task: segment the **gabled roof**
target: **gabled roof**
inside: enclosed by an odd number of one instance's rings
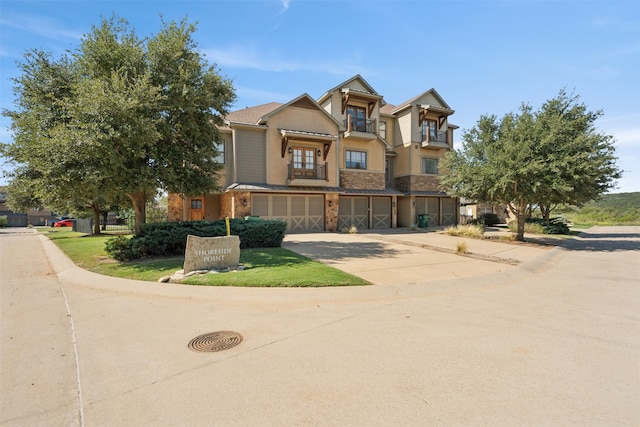
[[[249,107],[229,113],[224,119],[228,122],[238,123],[257,124],[262,117],[277,109],[284,104],[276,102],[272,102],[270,103],[264,104],[253,107]]]
[[[358,74],[329,90],[318,99],[318,103],[321,103],[329,97],[330,97],[332,93],[343,88],[352,82],[358,80],[367,90],[366,94],[382,98],[382,96],[377,93],[373,88],[361,75]]]
[[[261,117],[259,119],[257,123],[260,124],[266,124],[270,116],[279,112],[286,108],[291,107],[295,107],[311,109],[315,109],[319,111],[332,121],[341,129],[343,128],[343,125],[335,118],[324,109],[310,96],[306,92],[286,104],[282,104],[276,108],[266,113]]]
[[[427,91],[404,102],[399,105],[389,112],[390,114],[394,114],[407,108],[413,105],[417,105],[416,102],[419,99],[429,94],[435,97],[441,107],[444,107],[444,109],[453,111],[440,95],[439,95],[435,89],[432,88]]]

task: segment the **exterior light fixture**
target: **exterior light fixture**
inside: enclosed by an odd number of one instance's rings
[[[395,209],[397,203],[396,203],[395,199],[393,202],[392,200],[392,205]]]
[[[328,206],[331,207],[333,206],[333,201],[331,200],[328,201]]]
[[[292,153],[292,147],[288,147],[288,153]]]
[[[245,198],[242,199],[242,204],[243,206],[247,206],[247,199]]]
[[[317,151],[317,156],[320,157],[321,155],[321,151],[319,148]]]

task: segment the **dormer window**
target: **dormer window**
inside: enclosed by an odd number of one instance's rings
[[[428,119],[422,122],[422,141],[436,141],[437,137],[437,121]]]
[[[366,108],[352,105],[348,105],[346,110],[346,114],[348,118],[348,122],[350,126],[351,131],[363,132],[367,132]]]

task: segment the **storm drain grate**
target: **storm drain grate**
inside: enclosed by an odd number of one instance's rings
[[[232,331],[218,331],[201,335],[191,340],[188,345],[191,350],[199,352],[217,352],[226,350],[234,347],[241,343],[244,337],[240,333]]]

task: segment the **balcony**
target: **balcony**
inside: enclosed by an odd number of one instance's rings
[[[289,163],[288,168],[287,185],[294,186],[300,186],[323,187],[327,185],[328,177],[328,161],[323,164],[315,164],[311,166],[303,165],[294,165],[294,163]]]
[[[423,140],[421,144],[423,148],[427,147],[428,148],[436,148],[449,149],[451,148],[447,140],[447,132],[443,131],[444,132],[436,132],[436,135],[423,135],[422,138]]]
[[[377,133],[377,120],[375,119],[370,120],[366,119],[353,118],[352,116],[348,115],[344,121],[344,125],[346,129],[345,138],[350,138],[366,139],[370,140],[375,138]]]

